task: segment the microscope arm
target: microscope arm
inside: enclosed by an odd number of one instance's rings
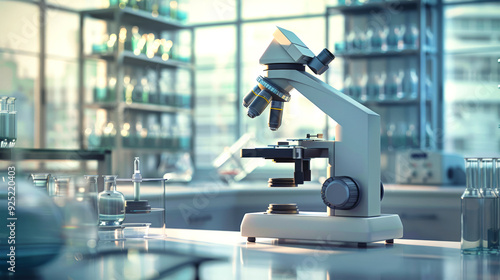
[[[267,75],[274,83],[286,89],[294,88],[335,121],[339,124],[336,129],[335,157],[334,172],[335,176],[348,176],[358,182],[360,189],[360,203],[356,208],[349,210],[336,210],[336,215],[369,217],[380,215],[380,120],[379,115],[308,73],[303,71],[291,70],[268,70]]]

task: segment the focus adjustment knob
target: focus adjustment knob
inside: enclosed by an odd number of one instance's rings
[[[355,207],[359,201],[359,190],[358,186],[354,180],[349,177],[331,177],[325,181],[322,187],[321,195],[324,203],[329,207],[333,209],[346,210],[351,209]]]

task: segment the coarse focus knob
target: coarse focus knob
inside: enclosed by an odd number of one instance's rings
[[[359,189],[355,181],[351,178],[342,176],[343,177],[331,177],[325,181],[322,187],[321,195],[324,203],[329,207],[333,209],[346,210],[354,208],[357,204],[359,200]]]

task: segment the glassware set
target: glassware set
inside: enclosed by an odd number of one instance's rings
[[[109,6],[112,7],[117,6],[121,8],[129,7],[136,10],[146,11],[151,13],[153,17],[157,17],[159,15],[169,18],[181,21],[187,21],[187,14],[185,4],[186,1],[178,0],[109,0]]]
[[[17,117],[17,113],[15,103],[16,98],[12,97],[0,96],[0,148],[11,148],[15,147],[17,138],[17,123],[16,119]]]
[[[416,100],[418,96],[418,77],[414,68],[404,70],[391,71],[387,75],[385,71],[372,72],[367,75],[364,73],[360,75],[359,74],[354,76],[348,75],[345,81],[343,92],[354,99],[362,102],[373,101],[380,101],[409,100]]]
[[[97,240],[124,240],[124,238],[163,237],[165,233],[165,183],[166,179],[142,178],[140,171],[139,157],[135,157],[134,164],[134,172],[131,179],[117,179],[117,175],[103,175],[104,190],[99,193],[98,181],[99,175],[89,175],[72,177],[63,175],[53,176],[47,173],[36,173],[31,175],[35,187],[48,193],[57,206],[61,209],[63,216],[62,234],[67,243],[77,250],[84,252],[94,252]],[[139,196],[142,188],[146,189],[145,193],[150,194],[152,190],[162,192],[159,196],[155,195],[145,200]],[[134,200],[125,200],[124,193],[117,190],[117,181],[128,196]],[[150,226],[161,230],[150,235],[148,233]],[[156,206],[160,205],[160,208],[153,208],[149,205],[149,201]],[[133,188],[133,193],[126,193]],[[128,222],[124,223],[126,216]]]
[[[184,33],[178,35],[175,33],[165,31],[160,33],[141,33],[138,26],[127,27],[122,26],[118,34],[112,33],[111,34],[105,33],[99,35],[96,33],[92,35],[92,39],[93,43],[91,47],[93,54],[112,54],[116,48],[119,52],[126,51],[131,51],[135,56],[144,55],[150,59],[157,57],[164,61],[172,59],[189,63],[191,54],[189,44],[190,37],[182,36]]]
[[[470,254],[474,255],[485,254],[500,254],[499,241],[500,210],[499,206],[500,176],[500,158],[465,158],[466,170],[466,188],[461,198],[461,250],[463,254]]]
[[[338,52],[357,53],[370,52],[376,52],[393,51],[409,49],[417,49],[419,45],[419,31],[414,23],[406,25],[400,25],[394,24],[384,27],[369,27],[366,32],[360,29],[352,30],[347,34],[345,42],[339,42],[335,43],[335,51]]]
[[[107,119],[97,121],[97,115],[93,126],[86,129],[85,134],[89,148],[114,147],[117,134],[121,135],[119,141],[122,141],[122,146],[130,148],[141,148],[156,149],[160,148],[179,149],[189,149],[191,146],[191,134],[190,123],[193,117],[183,114],[157,113],[130,113],[125,116],[125,120],[121,127],[116,127],[115,123]]]
[[[156,70],[147,68],[145,69],[140,68],[124,67],[124,75],[122,83],[123,89],[121,100],[128,104],[137,103],[163,105],[172,106],[182,108],[191,108],[191,97],[190,76],[180,69],[175,70],[169,69],[162,70],[160,74]],[[102,78],[96,79],[93,91],[93,102],[116,102],[116,87],[119,82],[115,76],[111,75],[107,78]]]

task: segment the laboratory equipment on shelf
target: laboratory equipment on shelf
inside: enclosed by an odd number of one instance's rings
[[[98,194],[98,206],[100,226],[120,226],[125,218],[125,200],[123,194],[116,190],[116,175],[103,175],[104,179],[104,191]]]
[[[147,200],[140,200],[140,185],[143,179],[140,170],[140,162],[139,157],[135,157],[134,164],[134,172],[132,176],[132,180],[134,189],[134,200],[127,200],[125,204],[126,209],[126,213],[132,213],[136,212],[149,213],[151,209],[151,204],[150,206]]]
[[[465,179],[464,160],[462,156],[456,154],[448,153],[441,151],[429,151],[406,149],[405,150],[395,151],[394,160],[388,159],[386,171],[390,173],[396,174],[393,183],[400,184],[435,185],[441,186],[446,185],[465,185]],[[415,135],[414,126],[410,125],[406,133],[406,137],[407,147],[414,147],[416,142],[411,135]]]
[[[274,38],[260,59],[260,63],[266,66],[266,75],[257,77],[258,85],[245,98],[244,106],[248,107],[248,114],[252,119],[262,113],[269,103],[276,101],[281,103],[291,101],[290,90],[295,89],[301,93],[327,115],[338,123],[335,141],[326,141],[310,135],[305,139],[295,139],[297,144],[282,142],[267,148],[242,149],[242,157],[260,157],[272,159],[276,162],[287,162],[295,164],[294,178],[271,178],[269,182],[271,187],[294,187],[311,179],[310,162],[312,158],[328,158],[327,178],[322,187],[321,196],[327,208],[327,212],[300,212],[297,206],[292,204],[271,204],[268,212],[246,213],[241,225],[241,235],[253,241],[258,237],[289,239],[309,239],[327,241],[354,242],[363,247],[369,242],[385,240],[389,243],[403,235],[403,227],[398,215],[384,215],[380,213],[381,190],[380,173],[380,118],[377,114],[335,89],[305,71],[305,64],[316,74],[320,75],[328,69],[328,65],[335,57],[326,48],[316,57],[293,32],[278,27],[274,34]],[[278,108],[271,106],[269,123],[272,131],[278,129],[271,120],[283,118],[283,105]]]

